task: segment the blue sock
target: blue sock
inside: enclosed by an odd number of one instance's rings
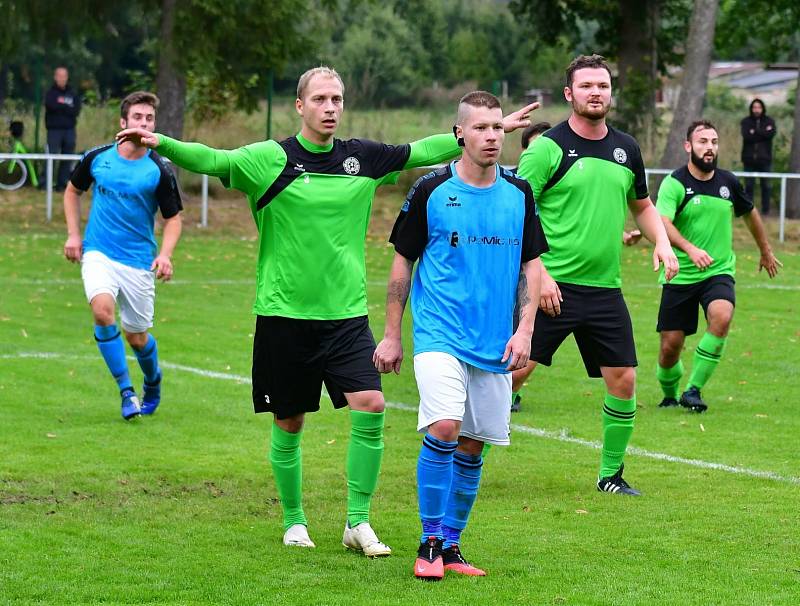
[[[127,362],[125,356],[125,349],[121,334],[116,324],[108,326],[103,326],[95,325],[94,330],[94,334],[98,348],[118,386],[121,391],[132,388],[132,384],[129,376]]]
[[[444,548],[448,548],[455,544],[459,544],[461,534],[467,524],[470,513],[477,496],[481,475],[483,460],[481,455],[471,455],[456,451],[453,458],[453,477],[443,524]]]
[[[425,541],[428,537],[433,536],[443,539],[442,528],[442,522],[445,515],[447,500],[452,478],[453,466],[453,454],[457,446],[457,442],[449,442],[440,440],[427,433],[423,439],[422,447],[418,458],[417,473],[418,495],[420,516],[423,528],[421,541]]]
[[[148,340],[144,347],[140,350],[133,350],[144,375],[145,382],[152,385],[156,383],[159,378],[160,370],[158,363],[158,355],[156,339],[152,335],[148,334]]]

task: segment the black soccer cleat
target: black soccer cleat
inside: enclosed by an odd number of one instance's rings
[[[610,477],[600,478],[597,483],[597,487],[598,491],[620,494],[624,494],[630,496],[641,496],[641,492],[631,487],[622,477],[624,465],[621,465],[617,473]]]
[[[681,396],[680,401],[680,405],[692,412],[701,413],[707,410],[708,407],[701,397],[700,390],[694,386],[690,386]]]
[[[672,397],[664,397],[660,404],[657,406],[662,408],[673,407],[678,406],[679,404],[678,400]]]
[[[512,400],[511,408],[511,412],[519,412],[521,409],[521,396],[520,394],[516,394],[516,395]]]

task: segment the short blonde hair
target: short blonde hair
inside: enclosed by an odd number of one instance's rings
[[[316,75],[323,75],[328,77],[337,79],[342,87],[342,91],[344,94],[344,84],[339,74],[333,68],[326,66],[319,66],[310,69],[303,73],[299,79],[297,87],[297,98],[302,99],[306,89],[311,79]]]

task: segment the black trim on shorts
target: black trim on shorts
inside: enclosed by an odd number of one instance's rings
[[[663,284],[656,331],[683,331],[686,336],[696,334],[698,326],[698,307],[702,307],[706,320],[709,306],[713,300],[729,300],[735,307],[735,281],[733,277],[727,274],[720,274],[692,284]]]
[[[537,313],[531,347],[530,360],[550,367],[554,354],[569,335],[573,334],[588,375],[593,378],[602,377],[600,367],[638,367],[631,318],[620,289],[586,286],[557,282],[562,294],[561,314],[553,318],[541,311]]]
[[[366,316],[336,320],[307,320],[273,316],[257,316],[253,347],[252,386],[253,405],[256,413],[271,412],[281,419],[318,411],[323,383],[336,409],[347,406],[346,393],[375,390],[381,391],[380,375],[374,365],[372,358],[376,345]]]

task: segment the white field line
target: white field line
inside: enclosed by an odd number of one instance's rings
[[[250,286],[255,284],[255,278],[249,279],[198,279],[174,279],[169,282],[168,286],[192,286],[213,285]],[[28,286],[73,285],[83,284],[80,278],[52,278],[44,279],[3,277],[4,283],[9,284]],[[735,289],[744,289],[800,291],[800,285],[796,284],[762,283],[737,284]],[[656,281],[644,283],[627,282],[622,285],[623,292],[628,289],[650,289],[660,292],[660,285]],[[366,284],[371,287],[385,287],[387,283],[385,280],[368,280]]]
[[[761,479],[765,479],[792,484],[800,485],[800,477],[785,476],[769,471],[765,471],[713,462],[670,455],[630,446],[627,450],[628,454],[652,459]],[[570,436],[563,430],[559,432],[517,424],[511,425],[513,431],[560,442],[578,445],[594,449],[602,449],[601,443]],[[161,361],[161,366],[168,369],[181,371],[212,379],[226,380],[250,385],[250,377],[235,374],[212,371],[204,369]],[[0,359],[55,359],[78,360],[96,360],[94,356],[82,356],[43,352],[20,352],[20,353],[0,355]],[[387,407],[408,412],[416,412],[418,407],[403,403],[386,401]]]

